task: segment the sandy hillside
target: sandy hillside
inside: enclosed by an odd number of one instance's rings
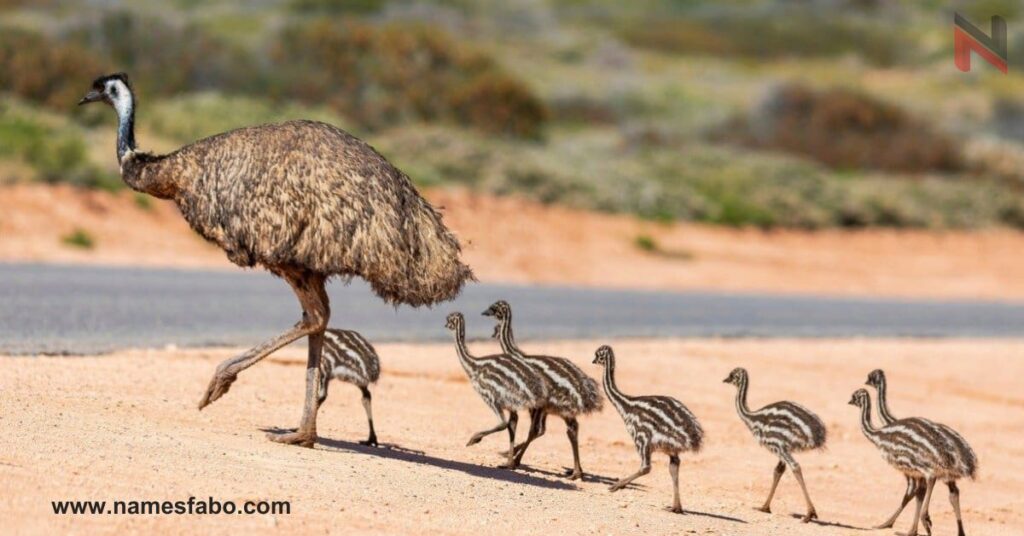
[[[982,460],[979,481],[962,483],[962,502],[969,534],[1018,535],[1024,531],[1024,449],[1015,439],[1024,433],[1024,397],[1017,388],[1024,371],[1024,342],[1018,341],[619,341],[619,386],[628,393],[671,394],[683,400],[700,418],[708,434],[704,452],[684,457],[681,479],[685,517],[667,512],[671,497],[667,461],[661,456],[639,486],[610,495],[607,482],[636,470],[637,459],[620,419],[611,407],[581,423],[583,467],[594,475],[579,485],[555,476],[571,461],[562,423],[554,423],[526,458],[529,468],[514,472],[494,468],[505,440],[499,434],[470,449],[463,446],[470,434],[493,424],[492,417],[468,385],[449,345],[379,345],[385,372],[374,393],[379,436],[389,446],[375,450],[354,444],[367,431],[355,388],[334,387],[319,420],[322,438],[314,451],[278,445],[264,440],[261,428],[295,425],[301,407],[301,349],[291,349],[245,372],[227,396],[200,414],[194,407],[215,365],[231,351],[129,351],[102,358],[0,358],[0,514],[6,534],[92,531],[123,534],[152,532],[263,533],[276,528],[305,533],[479,534],[483,533],[612,534],[852,535],[890,515],[903,489],[902,478],[885,464],[857,428],[857,409],[846,403],[873,366],[888,370],[894,410],[905,415],[922,414],[955,426],[970,440]],[[790,516],[804,511],[799,489],[790,475],[783,477],[771,516],[752,510],[765,496],[775,460],[754,444],[733,411],[734,388],[720,382],[736,364],[751,370],[751,406],[784,398],[798,400],[818,412],[830,428],[829,450],[799,456],[822,523],[803,525]],[[292,514],[276,516],[55,516],[49,501],[63,499],[187,499],[190,495],[240,501],[258,499],[292,500]],[[546,351],[567,355],[595,374],[589,362],[597,342],[555,342],[542,345]],[[938,535],[955,533],[946,490],[937,489],[932,510]],[[909,513],[895,527],[906,530]]]
[[[482,281],[668,289],[716,289],[721,290],[997,299],[1024,298],[1024,271],[1019,269],[1024,253],[1024,233],[1001,229],[980,232],[868,231],[830,231],[816,232],[737,230],[685,224],[662,225],[633,218],[545,206],[513,198],[502,198],[439,190],[426,193],[433,203],[444,208],[445,218],[466,245],[466,258]],[[82,192],[63,186],[19,185],[0,188],[0,261],[78,262],[129,265],[231,268],[222,252],[199,239],[168,203],[152,200],[150,209],[140,207],[131,193]],[[60,239],[79,228],[96,238],[94,250],[84,250],[64,245]],[[635,245],[638,236],[653,237],[661,252],[644,252]]]

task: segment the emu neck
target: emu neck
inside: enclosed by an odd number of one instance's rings
[[[511,322],[511,316],[507,316],[500,321],[499,328],[499,343],[503,353],[517,356],[522,355],[514,339]]]
[[[605,366],[604,377],[604,385],[606,394],[621,413],[623,408],[628,402],[628,398],[617,387],[614,377],[614,362],[609,361]]]
[[[460,363],[467,374],[473,375],[476,369],[476,364],[473,357],[469,353],[465,343],[465,329],[463,325],[459,325],[455,331],[455,339],[457,352]]]
[[[744,379],[737,387],[737,392],[735,400],[735,403],[738,414],[745,419],[751,415],[747,405],[748,380]]]
[[[870,439],[873,439],[877,431],[873,426],[871,422],[871,403],[869,399],[865,401],[865,405],[861,409],[861,424],[864,435]]]
[[[135,118],[134,101],[134,95],[126,101],[121,101],[115,104],[114,107],[118,115],[117,158],[120,165],[123,161],[124,157],[129,151],[134,152],[136,148],[136,143],[134,133],[134,122]]]
[[[886,381],[882,380],[877,387],[878,411],[882,424],[886,425],[890,424],[896,420],[890,413],[887,402],[887,388]]]

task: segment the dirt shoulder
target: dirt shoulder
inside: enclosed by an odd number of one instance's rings
[[[481,533],[618,534],[846,535],[879,522],[893,511],[903,489],[903,481],[858,430],[857,410],[846,402],[874,366],[888,371],[893,409],[901,415],[924,415],[956,427],[975,447],[982,465],[979,481],[961,483],[963,510],[969,534],[1006,535],[1024,532],[1024,450],[1011,439],[1024,433],[1024,398],[1015,387],[1024,373],[1024,341],[785,340],[617,341],[619,385],[628,394],[671,394],[689,405],[707,431],[704,451],[684,457],[680,479],[685,516],[670,514],[671,489],[665,456],[656,456],[652,473],[640,479],[637,487],[610,494],[606,483],[636,470],[638,459],[621,420],[612,407],[581,421],[582,465],[592,476],[583,483],[567,483],[558,474],[572,462],[562,423],[553,421],[526,457],[527,469],[515,473],[495,468],[506,439],[499,433],[468,449],[464,445],[470,434],[493,425],[493,418],[466,381],[450,345],[381,344],[378,349],[383,361],[383,377],[374,390],[374,411],[383,449],[358,446],[367,429],[356,388],[335,385],[318,421],[322,438],[314,451],[283,446],[265,441],[261,428],[294,426],[300,413],[302,385],[301,349],[291,348],[245,372],[224,398],[200,413],[194,407],[218,361],[233,354],[230,350],[128,351],[98,358],[0,358],[0,516],[8,533],[100,532],[105,533],[263,533],[278,529],[306,533],[473,534]],[[828,450],[798,456],[823,525],[803,525],[791,516],[804,510],[799,488],[789,474],[782,479],[771,516],[752,510],[765,498],[775,460],[755,444],[733,410],[734,388],[720,382],[738,364],[750,369],[752,407],[787,398],[817,411],[829,428]],[[55,516],[49,501],[65,499],[184,500],[191,496],[224,500],[290,500],[292,514],[272,516]],[[535,343],[529,347],[571,358],[592,375],[599,372],[589,361],[599,341]],[[952,533],[955,522],[944,489],[937,489],[931,508],[937,534]],[[906,530],[910,513],[900,519],[895,529]],[[473,344],[479,354],[493,349]]]
[[[482,281],[626,288],[741,291],[944,298],[1024,299],[1024,233],[1007,230],[947,232],[878,230],[813,232],[741,230],[686,224],[657,224],[626,216],[602,214],[537,204],[520,199],[477,195],[463,191],[431,190],[426,196],[444,211],[446,221],[464,242],[466,259]],[[63,186],[19,185],[0,188],[0,261],[27,261],[233,269],[221,252],[194,234],[171,204],[151,199],[143,207],[131,193],[84,192]],[[69,246],[61,240],[79,228],[95,239],[92,250]],[[636,244],[641,237],[649,237],[656,250],[647,252]]]

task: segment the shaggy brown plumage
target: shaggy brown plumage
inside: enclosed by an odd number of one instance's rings
[[[300,266],[318,273],[345,277],[360,276],[369,282],[378,295],[392,304],[426,305],[454,297],[472,273],[459,259],[460,244],[445,227],[438,212],[417,192],[408,178],[366,143],[333,126],[315,121],[295,121],[244,128],[207,138],[163,156],[133,154],[123,160],[122,177],[132,189],[174,200],[193,230],[225,250],[231,262],[244,267]]]
[[[332,276],[365,278],[380,297],[391,304],[427,305],[456,297],[465,282],[474,278],[470,269],[459,260],[460,245],[442,223],[440,215],[417,192],[408,177],[364,142],[331,125],[310,121],[296,121],[238,129],[201,140],[164,156],[136,152],[134,133],[135,99],[126,75],[120,73],[98,78],[80,104],[103,101],[115,108],[119,119],[117,153],[123,179],[132,189],[175,202],[193,230],[225,250],[230,261],[244,267],[261,266],[289,282],[303,307],[303,319],[289,331],[221,364],[199,405],[200,409],[225,394],[240,372],[285,345],[303,336],[309,336],[306,407],[299,432],[273,437],[278,440],[312,446],[314,440],[320,354],[330,310],[324,284]]]

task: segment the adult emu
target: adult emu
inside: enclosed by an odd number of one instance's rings
[[[278,349],[304,336],[308,337],[305,403],[300,425],[295,432],[267,435],[273,441],[312,447],[315,441],[321,352],[330,311],[325,282],[332,276],[364,278],[381,298],[392,304],[427,305],[454,298],[467,280],[474,279],[470,268],[459,261],[460,245],[443,224],[440,215],[419,195],[408,178],[366,143],[331,125],[310,121],[293,121],[238,129],[204,139],[165,155],[136,152],[134,133],[135,98],[126,74],[119,73],[97,78],[79,104],[102,101],[112,106],[118,114],[117,156],[123,181],[134,190],[174,201],[193,230],[225,250],[230,261],[242,267],[261,266],[289,283],[303,308],[302,318],[293,328],[219,365],[199,405],[200,410],[224,395],[240,373]]]

